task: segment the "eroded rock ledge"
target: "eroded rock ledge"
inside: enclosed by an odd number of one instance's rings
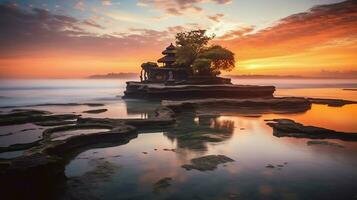
[[[174,101],[163,101],[162,105],[171,109],[176,112],[179,112],[180,110],[196,108],[228,108],[232,109],[243,108],[253,109],[263,111],[265,110],[270,112],[279,113],[290,113],[303,112],[309,110],[311,107],[311,102],[305,98],[295,97],[283,97],[279,98],[265,98],[243,99],[200,99],[196,100]]]
[[[85,150],[97,147],[106,147],[124,144],[137,137],[138,130],[146,130],[155,128],[160,128],[174,124],[176,114],[185,111],[194,112],[196,108],[202,107],[213,108],[243,108],[264,109],[274,112],[289,113],[306,111],[311,108],[311,101],[304,98],[283,97],[283,98],[230,99],[207,99],[184,101],[163,101],[161,106],[156,109],[154,117],[147,119],[126,119],[94,118],[82,118],[76,115],[53,115],[45,111],[27,110],[19,110],[12,114],[5,114],[1,115],[0,120],[3,124],[13,124],[26,122],[50,124],[60,121],[66,124],[68,120],[75,119],[72,124],[46,129],[43,133],[43,139],[32,144],[16,145],[1,149],[1,151],[12,151],[31,147],[20,157],[12,159],[0,161],[0,188],[8,188],[29,189],[27,185],[41,185],[58,181],[64,178],[64,168],[66,164],[72,157]],[[336,138],[346,140],[357,140],[356,134],[343,133],[317,127],[305,126],[288,119],[277,119],[269,122],[268,125],[274,128],[274,134],[280,137],[284,136],[318,138]],[[89,134],[72,136],[63,140],[51,140],[51,134],[61,131],[70,130],[87,129],[90,128],[95,128],[99,129],[104,128],[109,130]],[[186,165],[187,169],[198,169],[202,168],[195,166],[195,161],[190,165]],[[216,167],[216,165],[223,162],[217,161],[215,165],[209,166],[209,170]],[[225,162],[231,160],[221,157]],[[26,183],[20,184],[26,179]]]
[[[38,188],[47,187],[47,183],[57,182],[64,179],[64,168],[68,160],[84,150],[97,147],[102,147],[115,146],[127,143],[132,139],[137,137],[137,129],[147,127],[169,125],[175,122],[173,111],[165,107],[161,107],[156,110],[155,118],[147,119],[113,119],[79,118],[75,124],[62,126],[46,129],[43,133],[43,139],[30,144],[14,145],[2,148],[1,152],[12,151],[32,147],[26,151],[23,156],[12,159],[0,161],[0,177],[1,181],[0,188],[16,188],[20,190],[31,190],[32,185]],[[63,140],[51,140],[51,135],[57,132],[70,130],[91,129],[105,128],[110,130],[90,134],[73,136]],[[37,112],[32,111],[36,116]]]
[[[130,81],[127,84],[126,90],[124,93],[124,98],[156,99],[175,99],[210,98],[242,98],[265,97],[272,97],[275,90],[275,86],[267,86],[245,85],[220,84],[214,85],[178,85],[170,86],[162,84],[152,84]]]
[[[329,129],[313,126],[306,126],[300,123],[298,123],[290,119],[273,119],[271,120],[266,120],[268,125],[273,128],[273,135],[279,137],[293,137],[300,138],[323,139],[337,139],[349,141],[357,141],[357,133],[351,133],[341,132]]]
[[[311,103],[327,105],[333,107],[339,107],[350,104],[357,104],[357,101],[353,101],[340,99],[332,99],[316,98],[308,98],[308,99]]]

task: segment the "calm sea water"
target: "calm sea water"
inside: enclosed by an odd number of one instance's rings
[[[73,80],[54,79],[50,80],[0,80],[0,107],[7,106],[30,105],[47,103],[89,102],[108,101],[118,99],[122,96],[125,89],[125,82],[129,80],[105,80],[79,79]],[[296,95],[305,96],[303,95],[326,97],[333,97],[338,98],[341,96],[346,99],[357,99],[357,94],[339,89],[344,88],[357,88],[357,79],[339,79],[335,80],[327,79],[233,79],[232,82],[236,84],[259,85],[273,85],[277,87],[276,95]]]
[[[341,107],[330,107],[323,105],[313,105],[311,110],[303,113],[289,114],[258,113],[248,110],[244,112],[239,111],[221,112],[218,116],[184,115],[179,118],[178,125],[174,128],[141,133],[127,144],[123,145],[92,149],[82,152],[69,162],[65,172],[68,179],[66,187],[54,197],[61,199],[315,199],[357,199],[357,142],[349,142],[337,140],[326,140],[343,146],[343,147],[319,145],[307,146],[309,139],[276,137],[272,135],[272,129],[266,125],[264,119],[287,118],[306,124],[348,132],[357,132],[357,105],[348,105]],[[85,114],[81,112],[94,108],[83,105],[79,106],[41,106],[32,108],[59,113],[77,113],[87,117],[134,118],[147,118],[160,103],[137,100],[121,100],[125,86],[124,80],[2,80],[0,84],[0,107],[19,106],[47,103],[73,103],[96,102],[105,104],[102,108],[108,108],[107,112],[96,114]],[[290,80],[236,79],[233,83],[246,84],[277,85],[276,96],[303,96],[357,100],[357,91],[343,90],[343,88],[357,88],[357,80]],[[0,137],[0,146],[7,146],[12,144],[32,142],[40,138],[44,127],[27,124],[21,125],[0,127],[2,135],[13,131],[14,134]],[[181,165],[189,163],[190,159],[210,154],[223,154],[235,160],[212,171],[185,170]],[[177,136],[190,132],[201,133],[212,136],[224,136],[224,140],[220,142],[201,141],[193,145]],[[168,186],[160,189],[155,188],[155,183],[165,177],[173,178]],[[24,152],[18,151],[0,154],[3,159],[19,156]],[[58,134],[58,140],[72,134],[81,134],[73,131]],[[176,149],[176,152],[164,151],[165,148]],[[1,112],[6,112],[12,108],[2,108]],[[270,163],[276,168],[265,168]],[[83,130],[90,134],[94,130]],[[21,131],[28,128],[32,130]]]

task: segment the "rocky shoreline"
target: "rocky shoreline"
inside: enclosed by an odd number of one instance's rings
[[[124,144],[137,137],[139,130],[161,129],[175,124],[177,116],[182,112],[195,113],[197,109],[208,108],[213,108],[217,109],[224,108],[228,109],[247,108],[265,110],[274,113],[294,113],[306,111],[310,109],[312,103],[321,103],[325,104],[328,100],[318,101],[305,98],[285,97],[275,98],[235,99],[208,99],[176,101],[163,101],[160,107],[156,109],[153,117],[146,119],[122,119],[100,118],[83,118],[78,115],[68,114],[56,115],[46,111],[27,109],[14,109],[11,113],[0,114],[0,124],[3,125],[29,123],[48,125],[55,124],[59,126],[49,128],[43,131],[42,139],[26,144],[15,144],[8,147],[4,147],[0,148],[0,152],[9,152],[19,150],[26,150],[22,156],[12,159],[0,159],[0,168],[1,188],[19,188],[25,191],[35,190],[47,186],[48,183],[54,183],[65,180],[64,168],[69,160],[85,150],[97,147],[106,147]],[[357,140],[357,134],[345,133],[322,128],[303,125],[288,119],[273,119],[266,124],[273,128],[273,134],[278,137],[288,136],[289,137],[299,137],[317,139],[326,139]],[[58,132],[72,130],[81,130],[83,129],[107,129],[107,131],[101,131],[93,133],[77,135],[61,140],[52,140],[51,135]],[[187,145],[191,145],[202,146],[193,142],[209,136],[204,135],[199,136],[181,135],[180,137],[181,145],[186,145],[182,142],[189,141]],[[196,165],[194,160],[191,165],[189,164],[184,168],[189,169],[206,169]],[[232,160],[224,158],[224,162],[219,161],[215,165],[207,167],[207,170],[215,169],[216,165]],[[205,138],[209,141],[223,141],[219,138]],[[27,183],[19,184],[22,180],[27,180]],[[221,137],[227,137],[223,132]]]

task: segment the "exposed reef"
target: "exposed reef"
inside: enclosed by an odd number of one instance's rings
[[[273,135],[279,137],[293,137],[300,138],[323,139],[337,139],[349,141],[356,141],[357,139],[357,133],[349,133],[341,132],[324,128],[313,126],[306,126],[300,123],[298,123],[290,119],[274,119],[270,120],[266,120],[268,125],[273,128]]]
[[[69,114],[52,114],[49,112],[40,110],[24,109],[15,109],[8,113],[4,114],[0,114],[0,126],[11,125],[30,123],[40,124],[41,123],[52,122],[54,121],[58,122],[66,120],[72,120],[76,119],[80,116],[79,115]]]
[[[357,104],[357,101],[353,101],[340,99],[332,99],[316,98],[308,98],[308,99],[311,103],[327,105],[333,107],[339,107],[350,104]]]
[[[1,149],[2,152],[13,151],[22,149],[31,148],[24,152],[24,155],[13,159],[3,160],[0,161],[0,177],[1,181],[0,188],[17,188],[25,193],[45,187],[47,183],[54,183],[64,179],[64,167],[68,160],[84,150],[97,147],[101,147],[114,146],[127,143],[132,139],[137,137],[137,129],[139,128],[168,125],[175,123],[174,112],[167,108],[158,108],[155,113],[154,117],[150,119],[106,119],[84,118],[79,118],[75,124],[56,127],[46,129],[43,133],[43,139],[30,144],[13,145],[9,147],[5,147]],[[72,136],[63,140],[51,140],[51,134],[61,131],[89,129],[100,129],[102,128],[109,129],[109,131],[102,131],[89,134],[84,134]],[[38,116],[38,111],[33,115],[24,115],[31,119]],[[10,194],[16,197],[23,194]],[[20,184],[22,180],[26,180],[26,183]]]
[[[91,148],[115,146],[128,143],[132,139],[137,137],[139,131],[143,132],[153,130],[165,130],[164,134],[171,139],[176,139],[178,148],[188,148],[203,151],[206,147],[206,143],[221,142],[232,136],[234,123],[230,121],[217,121],[214,116],[197,115],[198,109],[225,109],[229,110],[236,109],[252,109],[266,112],[279,113],[288,113],[303,112],[311,108],[311,101],[305,98],[283,97],[279,98],[231,99],[207,99],[179,101],[163,101],[160,107],[147,119],[121,119],[99,118],[85,118],[72,114],[65,114],[57,115],[46,111],[36,110],[13,110],[9,113],[1,113],[0,118],[0,124],[5,125],[25,123],[32,123],[43,126],[59,126],[49,128],[44,131],[41,139],[32,143],[12,145],[8,147],[0,148],[0,152],[4,152],[20,150],[25,150],[23,155],[18,158],[0,160],[0,188],[17,188],[25,193],[37,188],[46,187],[48,183],[55,183],[64,179],[64,168],[67,162],[79,153]],[[277,119],[267,123],[274,128],[274,135],[283,136],[317,138],[330,138],[348,140],[357,140],[356,134],[342,133],[322,128],[306,126],[297,123],[291,120]],[[188,170],[194,169],[203,171],[216,169],[219,164],[234,161],[224,155],[211,155],[193,159],[190,164],[181,166]],[[85,129],[107,129],[92,133],[75,135],[61,140],[52,140],[52,134],[63,131],[80,130]],[[25,184],[21,182],[27,180]],[[196,117],[200,120],[195,121]]]
[[[104,184],[108,181],[112,179],[112,177],[116,174],[119,169],[120,171],[120,167],[111,162],[105,161],[99,159],[95,159],[91,160],[91,164],[96,166],[94,169],[78,177],[73,177],[68,179],[65,188],[63,196],[64,197],[60,199],[99,199],[98,194],[94,191],[99,186]]]
[[[243,98],[266,97],[272,97],[275,90],[275,86],[265,86],[243,85],[222,84],[202,85],[173,85],[171,86],[162,84],[148,83],[129,81],[126,88],[125,94],[123,98],[155,99],[179,99],[202,98]]]
[[[98,107],[106,105],[102,103],[46,103],[44,104],[27,105],[21,106],[6,106],[0,107],[1,108],[13,108],[22,107],[20,108],[27,107],[34,107],[51,106],[79,106],[83,105],[91,107]]]
[[[208,156],[198,157],[200,158],[195,158],[191,160],[191,164],[188,164],[182,165],[182,168],[189,170],[195,169],[201,171],[211,171],[216,169],[219,164],[221,164],[229,162],[234,162],[234,160],[226,156],[222,155],[206,155]]]
[[[177,111],[185,109],[202,108],[222,108],[237,109],[241,108],[259,110],[260,112],[264,111],[268,112],[281,113],[290,113],[303,112],[309,110],[311,107],[311,102],[304,98],[294,97],[283,97],[279,98],[265,98],[243,99],[200,99],[196,100],[174,101],[163,101],[162,105],[172,109],[176,112]]]
[[[353,91],[357,91],[357,88],[345,88],[342,90]]]
[[[91,110],[83,111],[83,113],[95,114],[102,113],[108,111],[108,109],[94,109],[96,110]]]
[[[311,140],[313,141],[308,141],[307,144],[309,146],[316,145],[321,146],[319,145],[324,146],[329,146],[333,147],[344,148],[344,146],[337,143],[326,141],[321,141]]]

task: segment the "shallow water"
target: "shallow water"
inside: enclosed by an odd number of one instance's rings
[[[66,175],[72,180],[83,181],[81,191],[91,191],[85,195],[104,199],[163,199],[167,198],[188,199],[286,199],[327,199],[332,195],[337,195],[343,199],[351,198],[356,195],[357,177],[357,160],[355,154],[357,150],[357,144],[353,142],[344,142],[336,140],[327,140],[341,145],[345,148],[326,146],[307,146],[308,139],[280,138],[274,137],[271,130],[262,119],[237,116],[221,116],[212,120],[222,122],[231,121],[234,125],[233,129],[226,131],[227,137],[221,142],[210,142],[200,141],[201,145],[193,147],[174,136],[180,135],[177,131],[170,131],[140,134],[138,138],[125,145],[114,147],[88,150],[79,155],[66,166]],[[187,171],[180,166],[189,163],[191,158],[219,154],[225,155],[235,160],[234,162],[218,166],[217,170],[204,172],[195,170]],[[109,179],[103,180],[87,175],[96,171],[96,167],[101,165],[107,161],[114,167],[113,172],[108,169]],[[167,188],[156,191],[154,185],[157,181],[166,177],[172,178],[171,185]],[[185,130],[189,128],[193,131],[202,129],[201,125],[185,121],[178,130]],[[72,191],[73,185],[69,184],[64,197],[76,197],[78,190]],[[206,129],[206,134],[217,134],[216,131]],[[269,164],[273,164],[275,168],[265,168]],[[175,152],[165,150],[175,148]],[[278,168],[277,165],[284,165]]]
[[[343,145],[343,147],[324,145],[307,145],[308,139],[282,137],[280,138],[274,136],[270,127],[266,125],[265,119],[288,118],[307,125],[312,125],[347,132],[357,132],[357,105],[346,105],[342,107],[332,107],[314,104],[311,109],[303,113],[287,114],[276,114],[243,109],[219,111],[213,108],[209,111],[200,112],[196,115],[184,113],[179,117],[176,127],[141,133],[127,144],[116,146],[86,150],[68,162],[65,172],[68,178],[65,189],[57,197],[61,199],[188,199],[353,199],[357,194],[357,142],[349,142],[337,140],[323,140]],[[160,103],[137,100],[121,100],[121,96],[125,85],[124,81],[112,80],[58,80],[54,81],[44,80],[30,84],[30,80],[5,85],[1,85],[0,106],[11,106],[32,105],[44,103],[85,103],[89,102],[104,103],[104,106],[92,107],[84,105],[76,106],[46,106],[26,107],[58,113],[76,113],[85,117],[116,118],[148,118]],[[303,96],[327,98],[338,98],[357,100],[357,92],[344,90],[345,86],[354,87],[356,81],[337,81],[335,85],[331,85],[331,81],[311,81],[310,85],[293,80],[278,83],[277,96]],[[40,138],[44,127],[26,124],[22,125],[0,127],[2,135],[13,131],[15,134],[0,137],[0,146],[6,146],[17,143],[25,143],[35,141]],[[190,159],[210,154],[221,154],[233,158],[235,162],[218,165],[218,169],[211,171],[185,170],[181,165],[190,163]],[[165,188],[155,188],[155,183],[166,176],[172,178],[170,185]],[[9,158],[21,155],[23,151],[0,153],[0,158]],[[82,111],[106,108],[107,112],[96,114],[87,114]],[[259,80],[258,83],[267,85],[276,80]],[[204,137],[200,139],[187,139],[187,135]],[[257,83],[257,80],[250,80],[243,83],[252,84]],[[13,108],[4,108],[0,111],[7,112]],[[265,168],[269,164],[273,164],[275,168]],[[20,131],[29,128],[34,128],[34,130]],[[210,112],[217,115],[206,115]],[[80,130],[73,134],[81,134]],[[172,151],[163,149],[176,149]]]
[[[101,132],[109,131],[109,129],[81,129],[77,130],[73,130],[65,131],[56,132],[52,134],[51,135],[51,140],[53,141],[60,140],[64,140],[70,137],[80,135],[86,135]]]

